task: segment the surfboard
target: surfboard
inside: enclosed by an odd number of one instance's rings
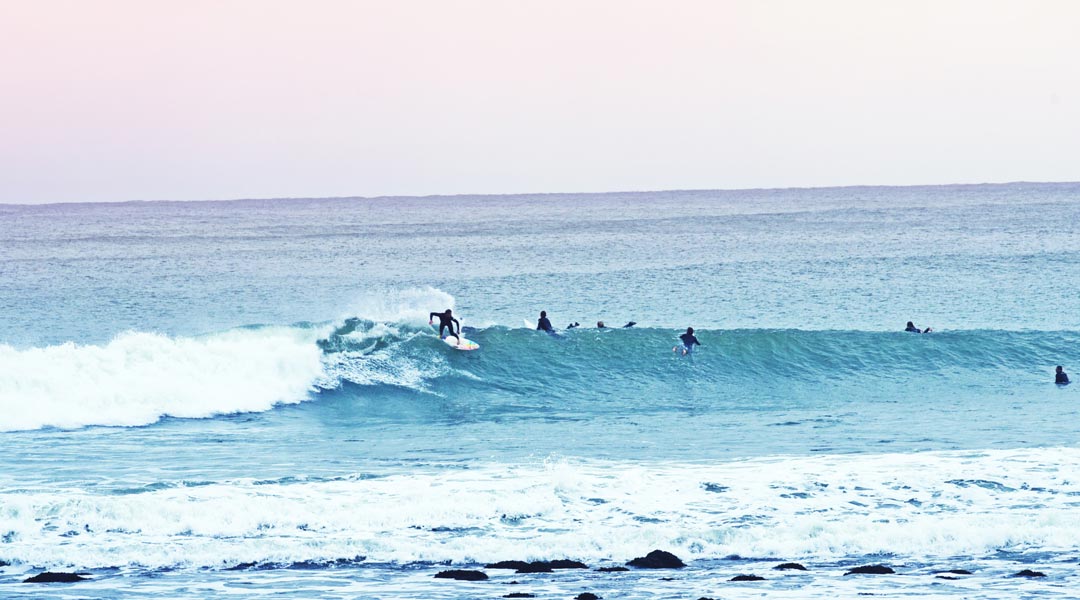
[[[476,350],[481,347],[476,343],[463,337],[460,338],[460,344],[457,338],[448,335],[442,339],[447,345],[458,350],[469,351]]]
[[[441,338],[440,339],[449,346],[455,349],[460,350],[470,351],[479,349],[480,346],[477,343],[460,336],[460,342],[459,344],[458,339],[451,335],[448,335]],[[429,322],[429,326],[437,333],[439,332],[439,326]]]
[[[526,328],[531,329],[536,329],[538,324],[538,322],[536,321],[532,321],[526,318],[525,320],[524,318],[524,324]]]

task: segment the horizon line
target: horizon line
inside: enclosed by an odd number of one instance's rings
[[[16,207],[113,204],[170,203],[223,203],[319,200],[371,200],[461,198],[549,196],[598,196],[603,195],[714,192],[730,193],[739,192],[774,192],[810,190],[853,189],[943,188],[948,187],[1001,187],[1019,185],[1061,185],[1080,184],[1080,181],[1019,181],[997,182],[924,184],[855,184],[820,186],[759,187],[735,188],[701,188],[597,191],[589,192],[561,191],[547,192],[471,193],[401,194],[326,196],[288,196],[276,197],[212,198],[195,200],[167,199],[104,200],[86,201],[0,202],[0,206]]]

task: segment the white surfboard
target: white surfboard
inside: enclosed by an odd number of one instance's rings
[[[463,337],[459,339],[449,335],[441,339],[447,344],[447,345],[458,350],[470,351],[479,349],[481,347],[476,343]]]
[[[444,343],[451,347],[456,349],[469,351],[479,349],[480,346],[476,343],[463,337],[457,338],[451,335],[447,335],[441,338]],[[439,332],[439,326],[429,322],[429,325],[434,331]]]
[[[536,329],[538,325],[538,321],[531,321],[528,319],[524,319],[524,324],[526,328],[531,329]]]

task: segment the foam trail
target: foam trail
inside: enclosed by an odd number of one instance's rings
[[[171,337],[155,333],[125,332],[106,345],[81,345],[73,343],[21,350],[0,344],[0,431],[26,430],[47,427],[72,428],[91,425],[122,426],[146,425],[166,416],[194,418],[239,412],[265,411],[277,404],[302,402],[322,372],[321,353],[315,342],[320,333],[312,329],[280,327],[236,330],[197,338]]]
[[[625,560],[659,546],[692,560],[730,556],[833,560],[888,554],[931,563],[958,556],[992,558],[1000,551],[1022,552],[1033,548],[1071,559],[1080,534],[1075,526],[1078,450],[1069,447],[1026,450],[790,458],[776,457],[725,462],[642,465],[616,461],[551,461],[520,465],[476,463],[467,470],[325,479],[264,481],[240,480],[142,491],[64,490],[0,494],[0,531],[7,532],[0,559],[26,564],[82,569],[134,564],[150,567],[227,567],[239,563],[321,561],[362,556],[373,562],[451,561],[464,564],[514,558],[536,560],[571,557],[591,562]]]

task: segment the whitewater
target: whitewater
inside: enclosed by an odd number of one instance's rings
[[[567,598],[588,590],[603,597],[848,597],[895,592],[922,597],[1011,598],[1063,593],[1076,585],[1075,564],[1080,547],[1080,437],[1076,391],[1052,383],[1056,364],[1075,372],[1080,348],[1080,183],[1003,185],[397,198],[310,199],[56,205],[0,207],[0,597],[227,597],[500,597],[512,592]],[[450,307],[480,351],[457,352],[436,339],[427,318]],[[581,560],[592,569],[520,575],[484,566],[502,560],[550,561]],[[658,548],[688,563],[678,571],[601,572]],[[23,584],[41,571],[82,572],[89,580],[68,584]],[[692,326],[703,346],[687,358],[671,352],[679,333]],[[466,583],[433,578],[446,568],[485,571],[490,580]],[[557,336],[522,327],[542,310],[551,316]],[[890,565],[892,575],[844,576],[851,566]],[[908,319],[934,334],[903,333]],[[759,574],[763,581],[730,582],[739,574]],[[808,571],[774,571],[791,560]],[[1012,577],[1024,568],[1044,577]]]

